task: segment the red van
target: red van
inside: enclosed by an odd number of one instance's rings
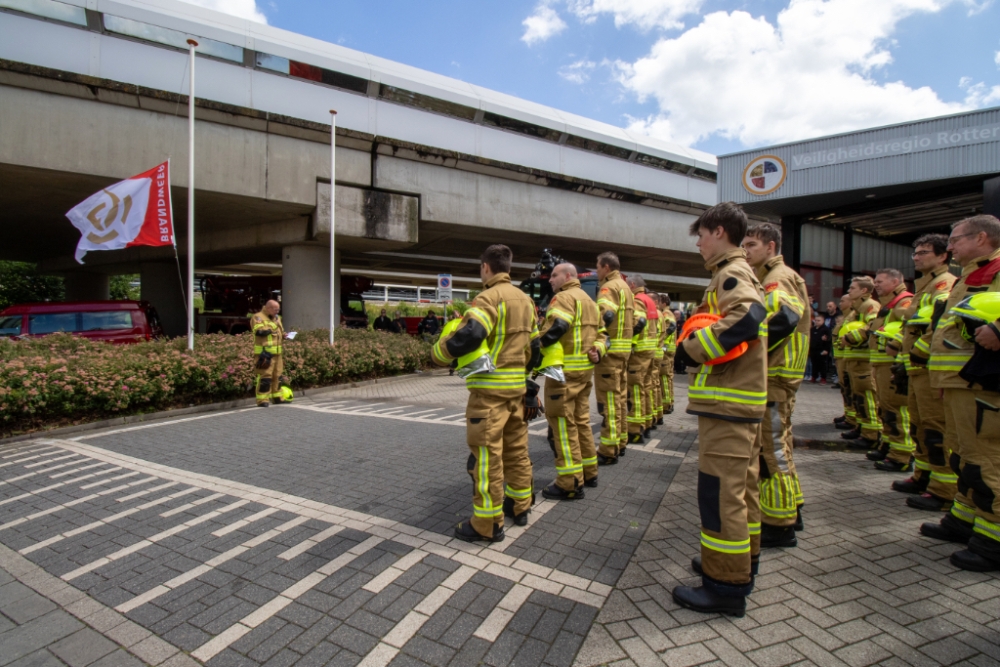
[[[42,336],[58,332],[69,332],[89,339],[118,344],[128,344],[163,337],[163,330],[155,309],[146,301],[87,301],[83,302],[61,302],[18,304],[0,311],[0,337],[15,338]]]

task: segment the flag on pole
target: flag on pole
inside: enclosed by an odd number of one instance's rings
[[[86,252],[98,250],[112,250],[136,246],[162,246],[175,245],[170,194],[169,160],[147,171],[109,186],[91,196],[69,211],[66,216],[81,233],[75,256],[77,262],[82,264]]]

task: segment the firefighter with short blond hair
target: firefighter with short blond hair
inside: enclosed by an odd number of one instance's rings
[[[620,263],[616,253],[606,252],[598,256],[596,273],[600,282],[597,301],[603,323],[609,338],[609,349],[595,368],[594,384],[598,409],[603,418],[597,457],[599,465],[613,465],[618,462],[619,448],[626,444],[628,433],[627,382],[627,366],[632,347],[634,304],[633,294],[620,274]]]
[[[271,402],[282,403],[287,399],[284,389],[289,382],[283,374],[283,341],[285,337],[279,303],[274,300],[268,300],[260,312],[254,314],[250,319],[254,343],[255,367],[255,386],[256,402],[258,407],[268,407]],[[287,396],[291,395],[289,389]]]

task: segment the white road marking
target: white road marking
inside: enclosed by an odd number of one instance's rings
[[[261,607],[249,614],[226,630],[191,653],[196,659],[206,662],[244,635],[267,620],[303,594],[355,559],[383,541],[380,537],[371,537],[316,570],[311,574],[286,589],[276,597]]]
[[[205,419],[236,414],[256,409],[257,407],[218,412],[194,417],[175,419],[132,427],[123,428],[75,437],[69,440],[76,442],[89,439],[154,428]]]
[[[363,589],[377,594],[428,555],[418,550],[413,550],[393,564],[362,587]]]
[[[33,446],[15,447],[12,451],[15,453],[8,454],[1,457],[0,458],[4,460],[17,457],[18,456],[22,456],[27,453],[50,450],[58,450],[50,445],[31,445]]]
[[[292,559],[340,532],[344,529],[342,526],[331,526],[281,553],[277,557],[283,560],[292,560]]]
[[[529,588],[517,583],[505,596],[481,624],[473,634],[492,643],[497,639],[504,629],[533,591]]]
[[[369,413],[340,409],[328,409],[312,406],[292,404],[290,407],[328,414],[334,414],[352,416],[358,417],[363,416],[369,416],[377,418],[437,425],[444,423],[464,426],[464,414],[461,422],[442,421],[448,419],[452,419],[461,415],[448,415],[439,418],[419,417],[411,417],[404,415]]]

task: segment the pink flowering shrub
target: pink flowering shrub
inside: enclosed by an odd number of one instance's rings
[[[0,341],[0,436],[56,425],[76,423],[188,405],[249,397],[253,395],[255,357],[250,333],[237,336],[218,334],[197,336],[193,355],[186,351],[186,339],[147,342],[133,345],[112,345],[63,334],[21,341]],[[328,330],[302,332],[296,340],[284,342],[284,368],[293,388],[299,389],[410,373],[429,364],[429,346],[417,338],[379,332],[338,329],[334,347],[328,345]]]

